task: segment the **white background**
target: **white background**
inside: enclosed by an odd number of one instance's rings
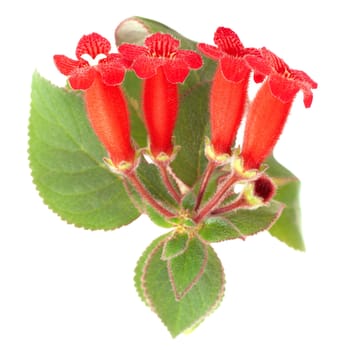
[[[346,2],[339,0],[328,1],[288,0],[219,0],[204,2],[187,1],[156,2],[149,0],[113,1],[64,0],[52,1],[8,1],[0,6],[1,71],[0,78],[0,202],[2,206],[0,214],[0,349],[66,350],[163,348],[168,349],[185,349],[218,347],[222,349],[333,349],[350,349],[349,255],[350,237],[348,206],[349,200],[349,47]],[[162,22],[197,41],[212,43],[213,33],[218,26],[230,27],[237,32],[246,46],[267,47],[282,57],[294,68],[303,70],[319,83],[311,109],[304,109],[301,96],[296,99],[287,127],[276,150],[278,158],[302,179],[303,229],[307,252],[301,253],[287,247],[264,232],[245,241],[224,242],[215,246],[225,268],[227,281],[226,295],[219,309],[191,335],[182,335],[173,340],[159,320],[139,299],[133,286],[133,270],[139,256],[147,245],[162,232],[144,217],[126,228],[113,232],[87,232],[64,223],[44,205],[31,182],[27,156],[27,131],[29,111],[31,75],[35,69],[57,84],[63,85],[65,80],[55,69],[52,60],[54,54],[61,53],[73,57],[76,44],[81,35],[96,31],[113,41],[113,30],[119,22],[133,15],[148,17]]]

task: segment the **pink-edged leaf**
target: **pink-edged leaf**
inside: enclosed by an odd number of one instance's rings
[[[111,46],[110,42],[99,34],[95,33],[92,33],[88,35],[84,35],[79,41],[76,50],[76,57],[80,59],[82,55],[86,54],[90,55],[93,59],[99,54],[103,54],[107,56],[110,50],[111,50]]]
[[[187,245],[187,249],[181,254],[171,259],[167,260],[167,265],[170,281],[177,301],[181,300],[193,287],[203,275],[208,259],[208,245],[203,241],[196,238],[191,238]]]

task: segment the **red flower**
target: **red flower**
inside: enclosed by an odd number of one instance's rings
[[[229,28],[219,27],[216,31],[214,37],[214,41],[217,47],[202,43],[198,44],[198,48],[207,56],[215,60],[219,60],[219,64],[215,73],[211,89],[210,106],[211,140],[215,153],[219,155],[225,153],[229,154],[243,116],[247,100],[247,92],[250,73],[251,69],[247,64],[245,60],[246,55],[258,54],[258,50],[244,47],[236,33]],[[261,81],[262,76],[257,74],[254,80]]]
[[[118,85],[123,81],[126,67],[129,63],[123,59],[120,54],[113,53],[109,53],[111,49],[111,45],[107,39],[96,33],[83,36],[78,43],[76,50],[76,56],[78,60],[71,59],[63,55],[54,55],[54,61],[59,71],[70,78],[68,78],[70,84],[73,89],[81,89],[85,90],[91,86],[95,78],[97,73],[99,73],[104,84],[109,85]],[[97,65],[90,65],[89,61],[98,60]]]
[[[251,66],[260,73],[268,75],[268,77],[257,93],[249,109],[247,119],[243,140],[242,153],[245,169],[258,169],[263,161],[272,151],[282,131],[294,99],[299,90],[303,90],[305,107],[310,107],[312,102],[312,89],[316,88],[317,84],[305,73],[301,71],[290,69],[286,63],[264,47],[261,51],[261,57],[255,56],[250,56],[246,58]]]
[[[127,43],[122,44],[119,48],[119,52],[123,55],[125,59],[132,62],[132,67],[139,78],[147,79],[157,74],[159,68],[161,67],[167,80],[171,83],[183,83],[189,73],[190,69],[199,69],[202,65],[202,59],[196,52],[189,50],[183,50],[179,49],[180,41],[176,39],[169,34],[156,33],[146,38],[145,43],[145,47]]]
[[[59,71],[69,77],[68,79],[73,89],[81,89],[85,90],[85,103],[89,120],[92,127],[97,136],[108,152],[113,164],[118,168],[125,167],[125,163],[132,165],[134,161],[135,151],[131,144],[129,119],[129,115],[125,98],[122,89],[118,86],[124,78],[125,70],[125,62],[120,54],[109,54],[111,46],[108,40],[95,33],[81,37],[77,46],[76,53],[78,60],[74,60],[62,55],[58,55],[54,56],[54,60]],[[89,62],[85,59],[85,55],[89,55],[91,59],[96,59],[103,56],[95,66],[90,66]]]
[[[260,49],[261,56],[253,55],[247,55],[246,60],[255,72],[263,75],[267,75],[271,91],[272,94],[283,102],[288,103],[292,101],[299,90],[302,90],[304,97],[304,104],[306,108],[311,106],[313,96],[311,89],[317,88],[317,83],[312,80],[307,74],[300,70],[290,69],[288,65],[280,58],[266,48]]]
[[[143,106],[145,121],[149,136],[151,153],[156,158],[163,155],[171,156],[173,150],[172,137],[176,122],[179,100],[177,83],[183,83],[189,73],[190,69],[199,69],[202,65],[202,59],[196,52],[189,50],[183,50],[179,49],[180,41],[174,38],[169,34],[156,33],[145,39],[145,46],[140,46],[126,43],[119,46],[119,51],[127,61],[131,61],[131,66],[138,77],[145,79],[143,87]]]

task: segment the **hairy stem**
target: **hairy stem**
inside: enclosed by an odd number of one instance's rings
[[[181,196],[177,191],[171,181],[169,177],[168,166],[165,162],[161,162],[157,163],[163,181],[168,191],[177,202],[178,203],[180,203],[181,199]]]
[[[220,204],[226,193],[230,188],[232,186],[238,181],[242,178],[234,173],[218,190],[214,195],[197,214],[194,218],[193,220],[198,223],[199,222],[204,218]]]
[[[211,212],[214,215],[224,214],[225,213],[230,212],[236,209],[244,207],[247,207],[247,202],[244,196],[238,196],[233,202],[225,206],[217,208]]]
[[[168,210],[163,206],[158,203],[150,194],[143,185],[138,178],[134,172],[131,172],[127,174],[128,181],[129,180],[130,181],[137,191],[141,196],[144,199],[155,209],[164,216],[168,218],[174,217],[175,215],[174,213]]]
[[[215,162],[213,161],[209,161],[206,168],[201,184],[198,194],[195,207],[195,211],[197,211],[200,205],[204,194],[208,183],[211,176],[215,168]]]

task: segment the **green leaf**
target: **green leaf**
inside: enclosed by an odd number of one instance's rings
[[[189,245],[190,240],[188,234],[180,234],[176,232],[174,232],[174,234],[170,236],[169,237],[164,244],[162,255],[162,260],[169,260],[174,258],[184,253],[187,249]]]
[[[283,204],[276,201],[272,201],[269,206],[265,206],[254,210],[246,209],[241,209],[225,215],[223,216],[209,217],[200,229],[199,234],[202,238],[209,242],[219,242],[225,240],[240,238],[244,239],[246,237],[268,229],[273,225],[280,216],[283,210],[284,206]]]
[[[172,165],[177,176],[185,183],[190,186],[194,184],[201,174],[206,162],[204,155],[204,136],[208,134],[208,95],[210,87],[211,78],[216,68],[216,62],[203,57],[204,65],[200,70],[191,71],[187,79],[180,87],[180,96],[181,104],[175,131],[175,137],[176,145],[180,145],[180,150]],[[124,42],[142,44],[145,38],[152,33],[158,32],[169,33],[181,40],[181,49],[187,49],[196,50],[197,43],[188,39],[169,27],[152,20],[140,17],[132,17],[122,22],[116,29],[116,42],[118,45]],[[137,88],[135,90],[135,85],[131,85],[127,82],[125,89],[128,96],[132,96],[134,101],[137,89],[141,98],[139,84],[140,83],[136,83]],[[137,127],[135,133],[142,134],[141,129]],[[138,104],[139,119],[142,120],[140,109]],[[139,135],[138,139],[143,139]]]
[[[271,176],[278,187],[277,193],[274,199],[285,204],[285,207],[282,214],[275,224],[269,229],[270,234],[289,246],[298,250],[304,251],[305,249],[301,231],[300,207],[299,200],[300,182],[296,176],[278,162],[272,156],[268,159],[267,163],[269,167],[267,173]]]
[[[224,275],[222,266],[220,261],[213,249],[208,244],[207,249],[207,262],[199,279],[181,300],[177,300],[169,276],[168,261],[163,261],[161,257],[166,238],[163,236],[152,243],[147,249],[139,261],[136,270],[135,282],[141,298],[156,312],[166,326],[174,338],[181,333],[193,328],[203,321],[206,316],[216,309],[222,299],[224,291]],[[199,253],[201,249],[197,248],[193,248],[191,255]],[[186,269],[191,271],[190,264],[186,263],[186,268],[183,272],[184,274],[188,273]],[[194,239],[194,246],[198,243],[198,239]],[[191,257],[189,256],[185,259],[189,262]],[[194,259],[199,259],[193,256]]]
[[[195,237],[192,237],[189,242],[186,250],[181,254],[171,259],[168,259],[167,264],[169,276],[176,300],[179,301],[188,293],[189,293],[199,280],[204,272],[208,259],[208,245],[201,240]]]
[[[65,89],[56,87],[35,72],[32,83],[31,110],[29,129],[29,156],[33,180],[45,203],[64,220],[77,226],[89,229],[113,229],[129,223],[138,217],[139,213],[130,201],[121,181],[107,170],[102,161],[105,152],[88,123],[82,99],[79,94]]]

